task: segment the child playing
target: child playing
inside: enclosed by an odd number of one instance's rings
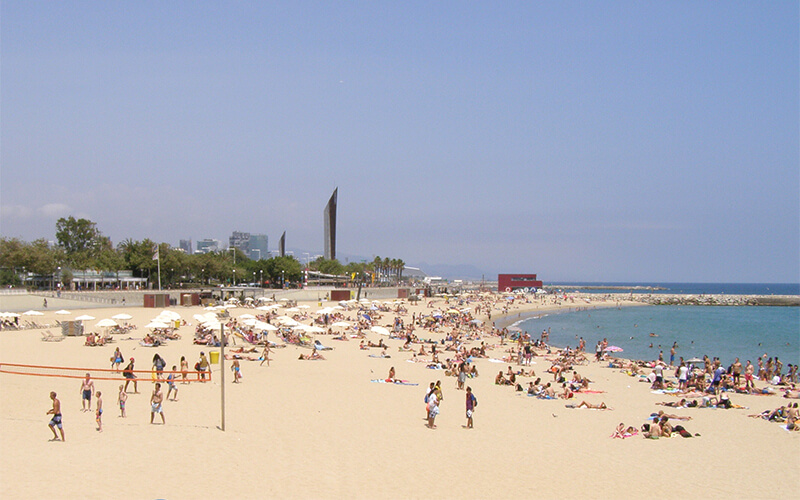
[[[167,397],[168,401],[174,390],[174,396],[172,401],[177,401],[177,396],[178,390],[175,383],[175,373],[177,370],[177,366],[173,365],[172,369],[172,373],[169,374],[167,378],[168,388],[168,392]]]
[[[126,416],[126,412],[125,407],[127,399],[127,393],[125,392],[124,385],[120,385],[119,387],[118,402],[120,410],[120,416],[124,419]]]
[[[239,382],[241,378],[241,373],[240,364],[238,359],[234,359],[232,364],[231,369],[234,373],[234,383],[239,383]]]
[[[96,393],[97,402],[96,400],[96,421],[98,426],[96,431],[103,432],[102,425],[102,419],[103,407],[102,394],[99,390]]]

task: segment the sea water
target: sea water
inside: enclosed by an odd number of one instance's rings
[[[619,308],[591,309],[574,312],[543,314],[519,320],[514,324],[538,339],[542,331],[550,328],[550,344],[559,347],[577,347],[580,337],[586,340],[586,352],[593,353],[597,341],[607,337],[609,344],[621,347],[623,351],[615,356],[631,359],[655,360],[663,350],[664,360],[668,362],[671,346],[677,342],[676,361],[682,356],[686,359],[718,356],[724,364],[729,364],[738,356],[744,365],[748,359],[755,365],[759,356],[779,357],[786,371],[787,365],[800,363],[800,307],[732,306],[635,306]]]
[[[578,291],[586,293],[626,293],[628,288],[632,293],[657,294],[670,294],[719,295],[723,294],[732,295],[800,295],[800,283],[701,283],[572,283],[564,282],[562,283],[546,283],[550,287],[558,287],[564,291]]]

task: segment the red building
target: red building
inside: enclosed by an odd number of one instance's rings
[[[529,291],[543,287],[543,282],[537,279],[537,274],[498,274],[498,291],[503,292],[508,292],[523,289],[528,289]]]

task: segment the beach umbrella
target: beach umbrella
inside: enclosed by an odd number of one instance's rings
[[[95,326],[103,328],[117,326],[117,323],[112,319],[108,318],[100,320]]]
[[[263,296],[258,298],[258,301],[272,301],[274,300],[270,297]]]
[[[605,351],[610,352],[623,352],[623,349],[620,347],[612,345],[611,345],[607,347],[606,346]]]
[[[295,307],[293,307],[285,310],[285,312],[290,313],[296,313],[300,312],[300,309]]]
[[[697,358],[693,358],[686,361],[688,363],[703,363],[704,361],[704,360]]]
[[[379,326],[374,326],[369,330],[375,333],[377,333],[381,335],[390,336],[391,332],[387,329],[383,327]]]
[[[251,302],[255,300],[251,297],[247,297],[243,300],[245,300],[245,302]]]
[[[276,331],[279,329],[278,328],[268,323],[259,321],[256,321],[254,328],[258,330],[267,331]]]
[[[351,326],[351,324],[345,321],[340,321],[332,324],[331,326],[334,327],[350,328]]]
[[[128,320],[132,319],[132,315],[125,313],[120,313],[113,316],[112,315],[112,319],[121,320]]]
[[[5,312],[4,314],[3,312],[3,317],[12,318],[19,317],[20,315],[16,313],[10,312]]]
[[[159,321],[154,320],[144,326],[146,327],[144,328],[150,328],[154,329],[159,328],[166,328],[169,326],[168,325],[164,323]]]
[[[251,314],[247,313],[249,314],[244,314],[238,317],[241,319],[247,320],[248,319],[255,319],[255,316]]]
[[[161,317],[172,320],[180,320],[181,318],[180,314],[176,312],[168,310],[163,310],[163,311],[159,313],[159,317]]]
[[[42,316],[45,314],[43,313],[38,311],[32,310],[30,310],[23,313],[22,314],[22,315],[27,316]]]
[[[246,319],[242,322],[247,326],[255,326],[255,325],[257,322],[258,321],[254,318],[250,318],[252,319]]]
[[[69,311],[65,310],[59,310],[55,312],[55,314],[62,315],[66,315],[73,314]]]
[[[74,318],[75,320],[86,321],[94,320],[95,318],[94,316],[88,315],[82,315]]]
[[[305,330],[310,333],[323,333],[326,331],[322,328],[317,326],[307,326]]]

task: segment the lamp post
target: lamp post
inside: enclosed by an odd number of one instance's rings
[[[255,270],[254,272],[253,270],[253,282],[255,282],[256,274]]]
[[[233,269],[233,286],[236,286],[236,269]]]
[[[204,268],[202,268],[201,271],[201,285],[205,284],[204,283]]]
[[[259,286],[261,288],[263,288],[263,269],[261,270],[259,270],[260,279]]]
[[[282,289],[286,288],[285,287],[285,283],[284,270],[281,271],[281,275]]]

